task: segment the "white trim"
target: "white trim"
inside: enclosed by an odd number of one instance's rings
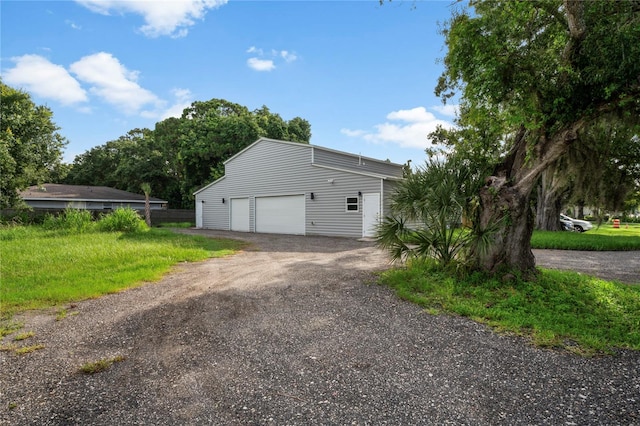
[[[223,175],[223,176],[214,181],[198,190],[193,193],[194,196],[207,189],[215,184],[216,184],[224,179],[225,179],[226,175]]]
[[[384,195],[384,183],[381,179],[380,186],[380,203],[379,210],[381,218],[383,218],[385,214],[384,209],[384,201],[383,203]]]

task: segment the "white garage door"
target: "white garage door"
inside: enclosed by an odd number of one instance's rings
[[[249,198],[238,198],[236,199],[231,199],[230,202],[231,215],[230,213],[231,221],[231,231],[249,232],[250,228],[249,213]]]
[[[296,195],[294,196],[261,197],[255,198],[256,206],[256,232],[267,233],[298,234],[305,235],[305,195]]]

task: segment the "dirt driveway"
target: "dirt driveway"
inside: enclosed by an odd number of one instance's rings
[[[118,294],[76,304],[60,322],[50,313],[32,313],[25,316],[26,329],[36,333],[33,343],[45,344],[45,349],[23,356],[0,351],[0,425],[85,425],[266,424],[289,425],[471,424],[475,425],[556,424],[640,424],[640,354],[624,350],[612,357],[584,359],[568,354],[532,348],[520,338],[501,336],[467,319],[428,315],[417,307],[397,299],[388,289],[374,285],[375,272],[388,266],[386,258],[370,244],[346,239],[252,235],[241,235],[254,243],[256,248],[231,257],[184,265],[161,281]],[[77,372],[82,364],[118,355],[125,357],[105,372],[88,376]],[[234,234],[205,232],[209,235],[229,236]]]

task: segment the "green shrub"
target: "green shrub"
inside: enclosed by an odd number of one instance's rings
[[[141,232],[149,229],[145,222],[136,211],[130,208],[118,208],[111,213],[100,218],[98,222],[97,222],[99,230],[105,232]]]
[[[23,225],[28,224],[32,222],[28,211],[22,210],[6,213],[4,211],[0,216],[0,225],[5,226],[12,226]]]
[[[49,214],[46,215],[43,221],[43,227],[48,230],[61,230],[70,232],[79,233],[90,231],[93,227],[92,216],[90,212],[86,210],[80,210],[71,208],[67,208],[60,214],[56,216]]]
[[[414,258],[421,259],[431,258],[444,266],[451,264],[464,262],[466,255],[471,249],[484,247],[491,238],[485,238],[474,229],[460,229],[462,217],[469,216],[472,200],[483,182],[478,178],[478,174],[462,159],[450,155],[443,161],[433,158],[429,159],[425,166],[405,178],[399,185],[391,200],[391,215],[387,216],[378,228],[376,240],[378,245],[385,250],[395,259],[406,260]]]

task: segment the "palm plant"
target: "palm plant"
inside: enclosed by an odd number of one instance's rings
[[[392,199],[391,208],[392,214],[386,217],[379,228],[377,236],[378,245],[389,252],[394,259],[406,260],[410,258],[432,258],[445,267],[455,261],[463,261],[466,252],[477,240],[472,226],[467,226],[468,218],[472,218],[474,201],[480,184],[480,173],[474,172],[467,161],[450,155],[443,160],[432,158],[420,169],[402,181]]]

